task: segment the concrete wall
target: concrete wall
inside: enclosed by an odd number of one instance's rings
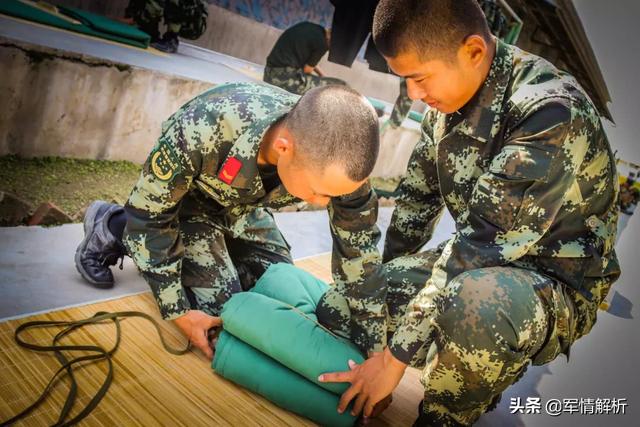
[[[144,161],[159,134],[161,123],[186,101],[210,87],[209,83],[179,78],[156,72],[124,66],[84,56],[16,42],[0,38],[0,96],[3,100],[3,107],[0,113],[0,155],[17,154],[28,157],[53,155],[81,158]]]
[[[210,87],[210,83],[171,76],[163,73],[123,65],[91,57],[18,42],[0,37],[0,98],[5,102],[0,114],[0,155],[15,154],[27,157],[44,156],[58,156],[143,162],[159,134],[162,122],[186,101]],[[208,32],[196,43],[204,47],[257,63],[263,62],[281,31],[211,5]],[[328,73],[344,79],[364,93],[393,102],[397,94],[397,78],[368,70],[364,64],[355,62],[353,70],[324,61],[320,64]],[[405,129],[384,134],[379,160],[373,176],[393,177],[404,173],[409,156],[419,136],[418,131]],[[112,16],[121,15],[127,2],[58,1]]]

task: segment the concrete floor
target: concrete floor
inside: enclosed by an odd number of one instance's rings
[[[136,270],[130,258],[125,258],[123,271],[112,267],[117,284],[110,290],[97,289],[83,281],[75,269],[73,262],[75,250],[83,235],[82,224],[68,224],[58,227],[12,227],[0,228],[0,241],[12,243],[0,245],[0,321],[45,311],[119,297],[145,291],[149,288]],[[275,213],[276,221],[292,248],[292,255],[295,260],[332,251],[332,244],[326,211],[308,211],[296,213]],[[453,221],[449,218],[445,220],[432,241],[437,242],[444,240],[453,228]],[[383,234],[387,227],[392,213],[392,208],[381,208],[378,222]]]

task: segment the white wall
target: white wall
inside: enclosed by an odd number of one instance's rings
[[[594,50],[612,98],[611,111],[616,124],[606,123],[607,132],[613,149],[618,151],[619,158],[636,163],[640,163],[640,49],[637,44],[640,39],[640,28],[637,21],[640,16],[640,0],[616,0],[610,1],[588,0],[573,0]]]

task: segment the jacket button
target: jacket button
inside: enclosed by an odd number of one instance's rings
[[[587,221],[587,223],[588,227],[592,228],[592,229],[597,227],[598,223],[596,218],[594,217],[590,217]]]

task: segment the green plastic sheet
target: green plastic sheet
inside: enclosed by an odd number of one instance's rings
[[[18,0],[0,0],[0,13],[43,24],[115,41],[126,44],[144,48],[148,47],[150,40],[150,36],[136,28],[110,19],[103,16],[94,14],[74,8],[58,7],[59,13],[81,22],[78,24]]]
[[[300,269],[287,264],[278,264],[270,267],[257,283],[252,291],[234,295],[225,305],[222,314],[224,329],[217,344],[213,367],[218,374],[263,396],[280,406],[309,418],[322,425],[349,426],[356,421],[347,411],[339,415],[336,410],[340,396],[349,385],[337,383],[320,383],[317,379],[321,373],[348,370],[348,359],[361,363],[365,359],[351,342],[335,335],[317,322],[315,309],[320,298],[328,288],[326,284]]]

